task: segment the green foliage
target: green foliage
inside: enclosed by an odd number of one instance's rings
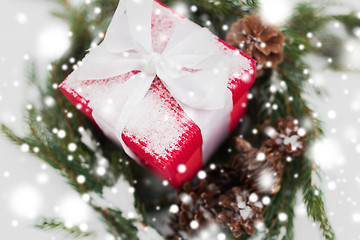
[[[335,239],[335,235],[330,224],[328,219],[326,216],[326,212],[323,199],[323,194],[320,188],[312,183],[311,177],[313,169],[313,165],[310,160],[305,158],[305,162],[302,167],[303,169],[301,177],[304,183],[302,186],[303,200],[306,206],[307,211],[308,215],[312,218],[313,221],[319,223],[324,238],[328,240]],[[320,175],[317,168],[316,173]]]
[[[290,29],[300,35],[306,37],[306,34],[310,32],[313,33],[323,29],[329,18],[323,14],[323,8],[316,7],[310,4],[306,3],[301,3],[297,5],[291,18],[287,25],[287,28]]]
[[[122,215],[121,211],[115,209],[109,208],[104,212],[101,208],[99,208],[95,207],[94,209],[98,211],[103,217],[104,221],[107,225],[109,231],[114,237],[123,239],[136,240],[138,239],[137,234],[137,228],[132,224],[136,221],[135,219],[131,220],[125,219]]]
[[[60,230],[66,233],[66,237],[70,237],[74,239],[82,238],[86,238],[92,235],[91,234],[90,232],[85,232],[81,231],[80,227],[78,226],[67,227],[61,220],[57,219],[40,218],[35,226],[37,228],[43,230],[49,231],[53,231]]]
[[[29,128],[29,133],[23,137],[15,135],[11,129],[2,124],[0,129],[8,139],[17,145],[28,144],[30,148],[29,152],[56,169],[66,179],[70,186],[80,194],[88,193],[102,195],[104,187],[112,186],[121,175],[135,188],[136,207],[143,220],[125,218],[120,209],[99,207],[90,199],[89,204],[99,215],[112,235],[124,239],[137,239],[136,220],[142,224],[149,224],[147,216],[152,213],[157,205],[165,208],[174,202],[174,189],[162,187],[160,180],[154,180],[151,186],[146,183],[155,176],[137,165],[100,133],[97,128],[64,97],[57,87],[71,71],[62,71],[61,65],[69,63],[69,58],[73,57],[76,61],[82,59],[92,42],[100,42],[99,33],[105,33],[119,0],[94,0],[89,4],[82,4],[75,7],[67,0],[50,0],[57,3],[58,7],[52,14],[67,22],[72,33],[72,45],[66,54],[52,65],[53,70],[49,74],[45,85],[41,82],[34,62],[30,63],[26,73],[29,84],[38,89],[40,99],[53,98],[56,104],[49,106],[42,100],[39,105],[32,104],[26,109],[25,120]],[[341,22],[350,35],[354,35],[354,29],[360,26],[360,20],[354,12],[347,15],[330,16],[325,14],[325,6],[317,7],[308,3],[301,3],[295,8],[291,18],[281,29],[286,37],[283,63],[274,69],[265,71],[264,75],[257,79],[251,90],[253,97],[249,102],[247,115],[233,135],[241,134],[255,145],[260,145],[265,137],[260,133],[266,125],[274,125],[278,118],[294,117],[299,120],[300,124],[309,123],[307,144],[311,146],[315,140],[323,135],[321,121],[316,118],[303,95],[311,91],[321,97],[322,91],[308,82],[310,76],[303,70],[311,68],[304,59],[308,54],[318,54],[324,57],[331,57],[334,61],[331,67],[340,68],[338,61],[343,40],[326,30],[327,25],[334,20]],[[290,240],[294,238],[294,210],[297,192],[301,191],[310,218],[319,225],[326,240],[336,239],[327,217],[321,189],[312,184],[312,174],[316,166],[305,154],[290,162],[284,162],[285,168],[281,191],[272,197],[272,203],[264,209],[265,224],[267,228],[263,239],[274,239],[286,232],[282,239]],[[195,5],[198,11],[189,11],[190,18],[202,26],[206,26],[221,38],[225,37],[224,24],[228,25],[246,15],[256,13],[259,6],[258,0],[220,0],[216,1],[200,0],[161,0],[171,6],[181,3],[189,7]],[[73,237],[86,237],[89,233],[82,233],[78,227],[68,229],[60,220],[43,218],[35,227],[48,230],[63,229]],[[94,172],[100,157],[108,159],[110,163],[106,176],[99,176]],[[89,146],[82,141],[84,131],[91,136],[95,143],[93,147]],[[213,159],[219,158],[223,161],[228,155],[226,151],[219,150]],[[287,213],[288,219],[282,223],[278,218],[279,212]],[[74,153],[68,150],[69,143],[75,143],[77,147]],[[67,135],[60,139],[55,133],[63,129]],[[81,174],[87,179],[84,183],[78,183],[77,178]],[[280,86],[275,93],[269,90],[272,85]],[[325,43],[322,48],[317,48],[315,40]],[[101,14],[94,14],[94,6],[101,8]],[[259,133],[253,135],[251,129],[257,129]],[[249,239],[250,235],[244,235],[240,239]],[[229,145],[225,143],[222,149],[228,149]],[[234,239],[230,233],[226,239]]]
[[[73,33],[72,44],[68,53],[60,60],[52,64],[53,69],[50,73],[44,86],[37,73],[35,63],[31,62],[26,70],[26,74],[29,83],[38,89],[41,101],[39,105],[29,103],[25,113],[25,119],[30,132],[24,137],[17,136],[12,130],[2,124],[0,129],[8,139],[18,145],[29,144],[29,152],[47,163],[65,177],[70,186],[80,194],[89,193],[101,194],[104,187],[113,185],[121,174],[133,185],[132,164],[129,164],[129,159],[124,152],[107,140],[86,117],[77,110],[64,96],[56,86],[69,74],[69,71],[63,71],[61,66],[67,62],[70,56],[76,59],[81,59],[90,45],[92,38],[89,29],[89,25],[94,22],[87,20],[89,9],[84,6],[79,8],[73,8],[68,1],[59,0],[58,2],[62,8],[58,8],[69,16],[63,17],[68,21]],[[90,203],[92,208],[98,212],[110,229],[117,225],[113,233],[128,239],[135,239],[133,220],[128,220],[122,217],[120,211],[109,209],[104,209]],[[108,159],[110,164],[107,174],[103,176],[98,176],[94,170],[97,166],[101,157]],[[93,149],[81,141],[83,131],[89,131],[95,144],[99,142],[99,147]],[[48,227],[57,225],[62,228],[61,223],[53,221],[47,221],[42,225]],[[44,101],[47,97],[56,100],[54,105],[46,105]],[[84,176],[86,180],[84,183],[79,183],[76,178],[80,175]],[[65,131],[66,135],[62,138],[58,137],[56,133],[61,130]],[[76,144],[76,150],[72,152],[68,148],[70,143]],[[135,203],[140,206],[139,202]]]
[[[351,13],[346,15],[342,15],[334,16],[334,20],[335,19],[343,24],[350,35],[355,35],[354,31],[355,29],[360,27],[360,19],[359,15],[355,12],[351,12]]]

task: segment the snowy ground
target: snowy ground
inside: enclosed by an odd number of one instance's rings
[[[360,239],[360,82],[360,74],[348,73],[337,73],[322,70],[320,66],[327,65],[314,58],[310,58],[317,66],[318,71],[313,72],[313,80],[327,90],[327,96],[322,100],[309,96],[320,118],[324,120],[327,134],[327,139],[316,144],[314,154],[324,169],[323,186],[329,215],[339,240],[351,240]],[[102,230],[101,224],[80,197],[73,192],[58,174],[38,160],[22,152],[20,148],[12,145],[0,136],[0,150],[2,154],[0,164],[0,232],[3,240],[20,239],[54,240],[62,238],[62,234],[45,232],[34,229],[31,225],[36,216],[60,217],[66,219],[72,219],[73,223],[82,224],[82,228],[97,232],[97,239],[106,240],[105,234]],[[24,66],[29,59],[36,59],[39,63],[39,68],[44,74],[47,70],[47,61],[61,53],[68,45],[68,30],[65,24],[52,17],[49,12],[53,5],[44,0],[0,0],[1,5],[0,12],[1,19],[0,28],[3,32],[0,36],[0,70],[1,74],[0,89],[0,120],[6,123],[19,133],[24,131],[21,110],[26,105],[25,98],[33,98],[37,93],[26,88],[24,76]],[[303,206],[299,203],[296,209],[296,240],[311,239],[321,239],[320,233],[307,218]],[[350,59],[351,63],[360,65],[360,55],[356,53],[360,48],[360,39],[348,43],[345,59]],[[348,3],[360,10],[360,2],[355,3],[347,0]],[[340,30],[335,22],[332,27],[335,32]]]

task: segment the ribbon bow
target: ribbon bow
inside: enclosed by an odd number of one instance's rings
[[[186,105],[194,109],[211,110],[216,110],[224,107],[229,73],[229,68],[225,58],[218,53],[218,46],[214,43],[214,47],[204,51],[196,52],[196,46],[203,48],[203,44],[211,41],[216,42],[215,37],[205,28],[201,28],[186,19],[182,19],[174,28],[165,48],[161,53],[153,50],[151,27],[153,0],[121,0],[108,29],[105,39],[98,47],[94,49],[84,58],[82,66],[79,70],[78,80],[83,81],[109,78],[125,74],[137,69],[141,72],[127,80],[124,84],[133,84],[134,88],[130,93],[117,121],[116,130],[122,145],[126,148],[121,139],[121,134],[134,109],[146,95],[154,79],[157,75],[172,95],[180,105]]]

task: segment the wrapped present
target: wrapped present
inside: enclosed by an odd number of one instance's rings
[[[208,30],[197,25],[156,1],[150,0],[121,0],[108,29],[104,41],[86,55],[81,64],[60,86],[61,91],[80,109],[101,128],[104,134],[124,148],[127,154],[169,182],[172,186],[177,187],[184,181],[193,177],[237,124],[246,110],[248,91],[255,78],[255,61],[216,37]]]

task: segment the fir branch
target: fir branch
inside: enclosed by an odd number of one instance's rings
[[[43,123],[36,121],[37,112],[35,108],[33,108],[27,111],[27,120],[31,132],[31,136],[27,137],[31,152],[36,154],[56,169],[60,170],[60,173],[68,179],[70,185],[79,193],[84,193],[89,191],[88,185],[93,187],[90,189],[97,191],[101,191],[103,185],[100,183],[99,190],[96,190],[97,187],[93,188],[95,183],[99,184],[99,179],[90,175],[87,170],[79,170],[83,168],[75,162],[77,161],[72,161],[70,166],[69,164],[63,150],[64,147],[53,137],[51,133],[47,131]],[[120,212],[118,210],[108,209],[103,210],[96,206],[91,204],[92,207],[101,214],[109,228],[115,228],[117,233],[115,236],[124,237],[127,239],[136,239],[135,234],[135,228],[132,223],[135,220],[128,220],[122,217]],[[18,137],[8,128],[4,125],[2,125],[2,131],[17,144],[22,144],[26,141]],[[78,184],[76,177],[79,174],[83,174],[86,178],[86,184]],[[32,151],[34,144],[41,149],[36,153]],[[52,226],[55,227],[56,223],[48,221],[48,227]],[[124,168],[128,171],[130,169]],[[113,226],[118,225],[120,226],[113,227]],[[31,139],[35,140],[30,141]],[[129,176],[128,172],[127,176]]]
[[[110,208],[104,210],[101,208],[94,205],[93,206],[94,210],[101,214],[105,222],[108,226],[109,227],[109,231],[116,237],[120,237],[121,239],[138,240],[137,235],[137,229],[134,225],[135,220],[137,219],[133,219],[129,220],[124,218],[121,211]]]
[[[350,13],[345,15],[335,15],[331,17],[342,23],[345,27],[349,35],[355,36],[354,29],[358,27],[360,27],[360,18],[356,12],[354,11]]]
[[[58,230],[62,231],[66,233],[66,237],[70,237],[76,239],[81,238],[85,238],[90,236],[93,234],[90,232],[85,232],[81,230],[79,226],[67,227],[65,223],[58,219],[54,219],[46,218],[42,217],[44,218],[39,219],[37,224],[35,224],[35,228],[48,231],[54,231]]]
[[[17,145],[21,145],[25,143],[26,143],[23,139],[19,137],[9,128],[4,124],[1,124],[1,131],[8,139],[10,141]]]
[[[64,8],[68,9],[66,10],[70,12],[74,9],[73,8],[69,1],[67,0],[50,0],[52,1],[59,4],[60,6],[61,4]]]
[[[271,198],[271,204],[264,209],[263,213],[266,226],[268,227],[268,231],[265,235],[263,239],[265,240],[274,238],[280,234],[281,227],[286,227],[286,234],[284,239],[288,239],[290,240],[294,238],[294,208],[296,201],[296,193],[299,189],[299,181],[293,176],[297,171],[299,164],[295,159],[294,162],[286,164],[286,169],[283,177],[281,190],[276,195]],[[283,222],[280,222],[279,217],[279,212],[285,213],[287,217],[287,220]]]
[[[313,169],[313,164],[310,159],[306,158],[303,164],[303,170],[301,176],[302,180],[304,183],[302,187],[303,196],[303,200],[306,206],[307,212],[309,217],[311,217],[314,222],[318,222],[322,231],[322,235],[324,236],[326,240],[332,240],[336,239],[335,234],[332,228],[326,215],[325,205],[323,198],[323,194],[320,188],[312,183],[311,177]],[[318,176],[321,174],[317,171]]]
[[[329,17],[323,15],[324,7],[316,7],[312,4],[306,3],[299,3],[295,8],[291,18],[286,27],[286,28],[295,32],[301,36],[305,36],[309,33],[314,33],[324,28],[325,24],[329,21]]]
[[[34,85],[40,89],[41,89],[41,87],[38,81],[39,78],[37,70],[36,62],[32,60],[28,63],[26,70],[26,78],[28,82],[29,85]]]
[[[52,11],[51,14],[55,17],[60,19],[66,21],[68,20],[70,15],[66,12],[60,11]]]
[[[43,128],[41,123],[37,122],[35,119],[36,114],[35,110],[31,109],[32,110],[28,110],[27,121],[30,130],[32,134],[32,137],[36,139],[35,142],[38,144],[41,151],[39,151],[39,157],[46,161],[49,165],[58,170],[60,170],[61,174],[67,177],[69,183],[76,191],[80,192],[86,192],[87,188],[82,184],[78,184],[74,173],[64,166],[68,165],[64,162],[67,161],[67,157],[64,153],[63,149],[66,146],[60,146],[59,144],[49,131]],[[75,169],[75,164],[72,164],[72,168]]]
[[[67,132],[69,128],[74,129],[78,123],[77,121],[69,121],[67,117],[63,114],[59,115],[59,111],[64,112],[67,108],[64,104],[62,97],[58,94],[55,108],[50,109],[42,105],[39,111],[34,107],[26,111],[26,119],[31,133],[24,139],[20,138],[4,125],[2,125],[2,130],[14,143],[19,144],[28,143],[30,147],[30,152],[35,154],[61,173],[67,179],[69,184],[80,194],[92,191],[100,193],[105,183],[95,174],[88,168],[83,168],[80,156],[88,156],[86,160],[95,159],[95,152],[79,142],[79,134],[74,131],[74,135],[67,134],[64,139],[57,139],[51,131],[53,122],[62,125]],[[109,158],[112,164],[115,175],[119,176],[122,172],[131,183],[133,183],[131,169],[123,152],[119,150],[102,136],[97,129],[94,132],[96,137],[104,140],[100,140],[102,149]],[[136,239],[134,236],[135,227],[131,224],[134,222],[121,217],[121,212],[113,210],[103,210],[98,207],[91,205],[95,210],[99,212],[104,219],[109,229],[115,228],[117,232],[117,236],[122,236],[128,239]],[[74,142],[78,145],[75,153],[71,162],[67,160],[67,147],[69,142]],[[59,79],[59,65],[55,64],[52,73],[48,80],[50,86],[55,82],[54,79]],[[49,86],[44,93],[52,96],[56,96],[55,90]],[[77,178],[80,174],[85,176],[86,181],[83,185],[77,182]],[[37,117],[41,117],[44,121],[37,121]],[[38,151],[33,151],[34,147],[38,147]],[[124,159],[124,161],[119,163],[118,159]],[[119,224],[121,226],[112,227]]]
[[[69,120],[65,114],[65,111],[66,109],[64,105],[63,99],[60,95],[60,93],[59,91],[55,91],[55,95],[57,103],[63,118],[65,121],[67,129],[66,127],[66,129],[69,134],[70,134],[70,138],[74,139],[75,137],[75,132]],[[51,82],[54,84],[58,83],[57,82],[57,75],[56,73],[58,68],[58,64],[56,62],[51,73]]]
[[[70,21],[68,20],[72,18],[71,17],[75,10],[72,6],[68,0],[50,0],[52,1],[61,7],[62,8],[55,10],[57,11],[52,11],[52,15],[56,17],[60,18],[66,21]]]

